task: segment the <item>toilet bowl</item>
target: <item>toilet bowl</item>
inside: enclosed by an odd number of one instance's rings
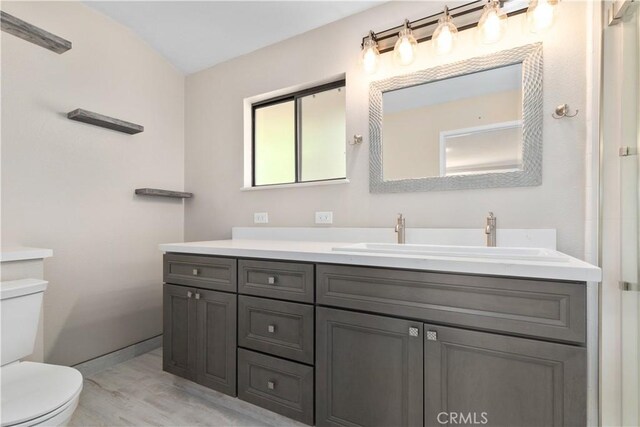
[[[0,365],[0,419],[2,427],[25,426],[63,426],[69,421],[77,406],[82,388],[82,375],[75,369],[69,367],[19,360],[32,353],[38,326],[43,294],[47,285],[46,281],[34,279],[18,280],[0,282],[1,344]]]

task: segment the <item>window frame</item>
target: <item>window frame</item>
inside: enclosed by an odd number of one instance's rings
[[[302,158],[301,156],[302,132],[300,124],[302,117],[301,112],[300,99],[310,95],[334,89],[342,88],[346,91],[346,79],[341,79],[336,81],[316,86],[257,102],[251,104],[251,188],[257,188],[284,185],[289,185],[342,180],[346,179],[346,170],[345,176],[341,177],[313,180],[301,181],[301,166]],[[295,177],[294,181],[288,182],[265,184],[256,185],[256,175],[255,171],[256,159],[256,110],[262,108],[282,103],[293,101],[294,107],[294,141]]]

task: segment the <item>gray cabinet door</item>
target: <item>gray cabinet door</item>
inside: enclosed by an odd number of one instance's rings
[[[228,293],[196,289],[194,298],[197,303],[197,364],[196,381],[205,386],[229,395],[236,396],[236,307],[237,295]]]
[[[188,296],[194,294],[194,290],[187,287],[165,284],[163,294],[163,327],[164,331],[163,342],[163,370],[193,381],[196,362],[195,357],[195,349],[197,336],[196,331],[195,301]]]
[[[421,426],[423,422],[423,354],[422,323],[410,321],[324,308],[317,308],[316,391],[316,422],[318,426]]]
[[[478,422],[490,426],[586,426],[586,353],[585,348],[567,345],[424,324],[425,338],[425,426],[440,426],[448,421],[452,424],[469,425]]]

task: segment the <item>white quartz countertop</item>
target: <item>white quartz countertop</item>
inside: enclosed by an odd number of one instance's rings
[[[17,261],[48,258],[53,256],[53,252],[51,249],[27,247],[10,247],[6,248],[2,248],[0,252],[0,262]]]
[[[445,272],[549,279],[594,282],[601,281],[601,269],[576,258],[568,256],[565,262],[519,260],[511,260],[484,258],[464,258],[441,256],[429,256],[409,254],[369,253],[341,251],[337,252],[333,248],[351,245],[353,243],[302,241],[233,239],[225,240],[161,244],[160,249],[165,252],[169,252],[281,260],[383,267]]]

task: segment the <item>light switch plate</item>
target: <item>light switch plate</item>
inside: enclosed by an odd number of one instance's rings
[[[315,223],[318,224],[332,224],[333,222],[333,213],[332,211],[329,211],[325,212],[315,212]]]
[[[254,213],[254,223],[259,224],[264,224],[268,223],[268,213],[266,212],[258,212]]]

